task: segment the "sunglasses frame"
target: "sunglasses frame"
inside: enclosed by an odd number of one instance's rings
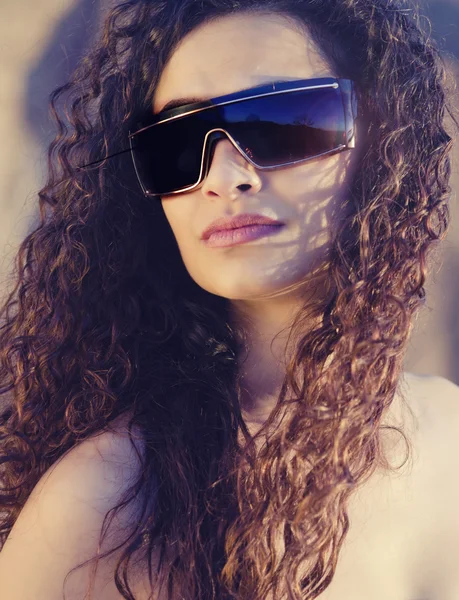
[[[226,136],[237,151],[252,165],[256,168],[265,171],[281,168],[303,163],[324,156],[328,156],[349,149],[355,148],[355,120],[357,116],[357,104],[353,80],[341,78],[316,78],[312,79],[291,81],[259,86],[202,102],[194,103],[167,110],[153,116],[154,122],[147,125],[133,133],[128,132],[132,159],[139,184],[146,197],[168,196],[191,191],[198,189],[203,183],[207,175],[212,153],[212,144]],[[229,132],[222,128],[216,128],[208,131],[203,141],[200,174],[197,183],[166,193],[161,194],[150,192],[143,184],[136,166],[132,143],[136,135],[159,124],[163,124],[175,120],[213,108],[261,97],[270,96],[311,89],[340,88],[343,104],[346,138],[346,143],[326,152],[295,161],[266,166],[258,165],[242,148]],[[210,136],[214,137],[208,144]],[[255,89],[259,92],[254,94]]]

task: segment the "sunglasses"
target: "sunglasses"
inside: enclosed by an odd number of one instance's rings
[[[84,166],[83,168],[125,152],[130,152],[139,184],[145,196],[164,196],[192,191],[202,184],[208,172],[217,141],[226,137],[241,155],[258,170],[271,170],[294,165],[355,147],[355,121],[357,117],[357,100],[353,81],[341,78],[316,78],[266,84],[208,100],[185,105],[149,115],[135,132],[129,132],[130,148]]]

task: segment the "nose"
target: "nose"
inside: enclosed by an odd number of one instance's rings
[[[215,131],[209,134],[204,151],[204,179],[206,179],[209,173],[211,167],[218,143],[219,142],[225,140],[227,143],[224,149],[221,149],[224,153],[225,158],[232,163],[242,167],[246,170],[252,171],[254,168],[243,153],[237,141],[233,140],[223,131]]]
[[[214,156],[217,143],[221,140],[227,140],[232,146],[232,144],[228,136],[223,132],[219,131],[215,131],[210,134],[207,143],[207,148],[205,149],[206,157],[205,155],[206,172],[206,176],[211,165]]]
[[[207,138],[203,166],[202,193],[206,196],[213,197],[217,196],[228,197],[250,190],[255,194],[259,191],[262,184],[261,179],[254,166],[246,158],[240,149],[238,143],[230,138],[224,131],[212,131]],[[213,164],[218,142],[225,140],[225,144],[220,146],[218,154],[218,160]]]

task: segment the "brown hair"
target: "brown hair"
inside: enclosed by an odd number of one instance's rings
[[[59,130],[49,149],[49,179],[39,194],[40,222],[21,244],[17,258],[17,282],[2,308],[0,340],[0,393],[5,397],[0,420],[0,459],[2,466],[0,537],[3,544],[37,480],[63,453],[98,431],[105,430],[120,414],[129,414],[145,440],[141,473],[124,500],[141,499],[141,516],[133,527],[116,570],[117,587],[125,599],[133,599],[125,572],[133,552],[142,551],[148,563],[155,546],[175,549],[172,562],[159,564],[182,598],[199,600],[233,598],[246,600],[263,599],[274,586],[288,584],[288,598],[313,599],[330,583],[348,524],[348,497],[380,466],[391,469],[381,448],[382,416],[393,401],[414,316],[423,303],[430,251],[447,233],[451,138],[445,131],[444,116],[449,109],[444,63],[434,42],[422,28],[416,6],[383,0],[128,0],[110,10],[100,40],[80,64],[68,83],[53,92],[50,103]],[[149,106],[164,64],[185,35],[203,22],[238,11],[269,12],[290,16],[309,30],[339,76],[354,80],[365,126],[359,167],[353,177],[346,199],[348,211],[334,237],[326,270],[331,292],[320,307],[321,323],[305,332],[302,311],[293,328],[297,344],[269,427],[287,401],[295,408],[257,454],[241,416],[237,358],[247,347],[244,329],[230,326],[228,300],[201,290],[188,275],[159,201],[142,197],[126,154],[84,170],[76,168],[125,147],[128,132]],[[286,549],[280,557],[270,543],[279,535]],[[309,566],[303,578],[296,569],[300,564]],[[238,441],[242,429],[248,447]]]

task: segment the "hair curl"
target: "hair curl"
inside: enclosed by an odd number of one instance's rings
[[[349,523],[347,509],[349,497],[380,466],[394,470],[383,453],[381,419],[394,397],[414,316],[423,303],[430,251],[447,232],[451,139],[444,126],[445,109],[458,125],[448,100],[446,70],[437,46],[423,29],[417,6],[384,0],[128,0],[109,12],[100,40],[83,59],[68,83],[52,92],[50,106],[59,130],[48,151],[49,177],[39,196],[40,221],[18,248],[14,287],[3,305],[0,338],[0,394],[4,396],[0,425],[0,459],[2,466],[0,538],[3,544],[34,486],[46,470],[68,450],[97,432],[109,429],[116,417],[127,414],[144,439],[141,473],[123,502],[141,499],[141,515],[132,530],[116,569],[115,583],[125,599],[135,600],[126,576],[130,556],[141,550],[148,566],[157,542],[171,595],[173,584],[185,599],[261,598],[287,584],[288,598],[314,599],[330,583]],[[257,455],[241,414],[237,358],[248,347],[243,327],[230,325],[228,300],[203,291],[189,277],[159,201],[144,198],[136,184],[131,163],[124,154],[86,170],[78,167],[125,147],[128,133],[149,106],[165,62],[186,34],[202,23],[239,11],[268,12],[290,16],[310,33],[338,75],[355,81],[362,113],[361,158],[346,196],[349,210],[334,237],[326,267],[331,292],[319,307],[322,321],[310,331],[305,331],[302,311],[293,328],[298,339],[275,410],[259,435],[263,434],[288,402],[296,407],[282,426],[274,429]],[[279,535],[285,544],[281,556],[269,544]],[[173,546],[176,550],[169,564],[162,559]],[[300,578],[299,565],[308,566]],[[242,430],[247,445],[239,444]]]

